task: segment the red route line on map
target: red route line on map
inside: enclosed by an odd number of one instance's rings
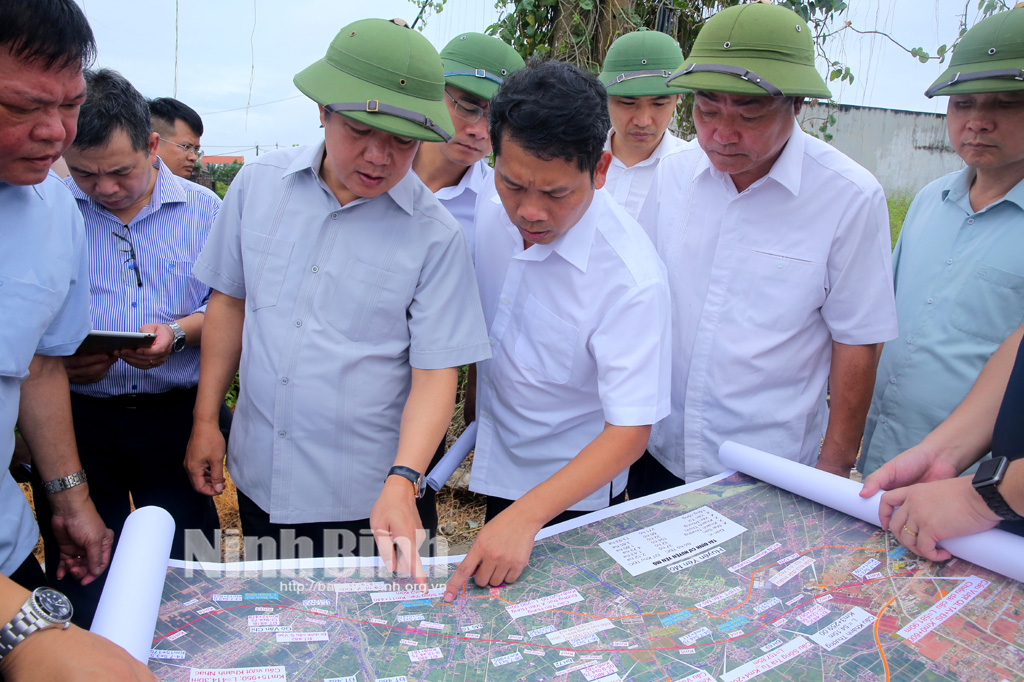
[[[210,616],[242,608],[252,608],[256,606],[269,606],[317,616],[420,635],[431,636],[447,639],[455,639],[472,643],[495,643],[526,646],[526,642],[521,641],[474,638],[424,631],[402,626],[394,626],[302,609],[280,604],[251,604],[228,607],[209,612],[152,641],[154,644]],[[584,653],[677,651],[682,648],[692,648],[718,645],[743,638],[760,630],[811,601],[831,592],[899,577],[911,575],[911,570],[872,580],[839,586],[795,605],[772,620],[763,622],[757,627],[736,637],[684,647],[621,648],[605,649],[576,649],[558,646],[529,643],[530,647]],[[643,617],[677,612],[685,609],[627,616],[617,616],[609,618]],[[493,598],[508,603],[514,603],[499,597],[488,595],[473,596],[465,599]],[[573,612],[552,610],[549,612],[567,613],[594,618],[602,618],[591,614],[580,614]],[[752,589],[753,573],[750,580]]]

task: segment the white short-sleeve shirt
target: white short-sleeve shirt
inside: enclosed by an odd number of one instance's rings
[[[470,254],[474,253],[475,229],[475,217],[478,201],[483,197],[493,196],[493,170],[484,160],[480,160],[469,167],[458,184],[454,186],[444,187],[435,192],[435,196],[441,203],[456,219],[461,225],[469,247]]]
[[[228,465],[237,486],[278,523],[330,522],[367,518],[396,455],[401,415],[411,386],[411,370],[455,367],[488,358],[489,348],[469,253],[460,228],[421,181],[411,172],[389,191],[373,199],[357,199],[342,207],[319,175],[324,144],[273,152],[245,165],[232,184],[193,273],[216,290],[245,301],[239,394],[229,446]]]
[[[632,217],[637,218],[640,210],[652,186],[659,163],[665,158],[695,145],[697,143],[683,140],[666,131],[661,140],[648,158],[632,166],[628,167],[613,155],[608,171],[604,188]],[[606,151],[611,151],[611,140],[614,130],[610,130],[605,147]]]
[[[559,470],[600,434],[606,423],[623,426],[651,425],[668,413],[670,352],[668,291],[664,267],[647,237],[637,223],[599,189],[581,220],[552,243],[524,248],[523,241],[497,197],[481,206],[477,224],[477,274],[493,357],[478,364],[476,416],[479,427],[470,486],[472,491],[515,500]],[[609,486],[605,486],[571,508],[591,511],[608,506]],[[626,471],[615,477],[611,493],[618,494],[625,485]]]
[[[881,343],[897,336],[887,207],[881,186],[868,172],[832,147],[800,131],[794,124],[794,132],[770,172],[739,194],[729,175],[716,170],[699,146],[673,155],[660,163],[656,189],[643,208],[640,221],[650,233],[669,271],[673,310],[672,414],[653,428],[649,449],[676,476],[692,481],[723,471],[717,449],[728,439],[808,464],[816,462],[827,423],[826,386],[830,368],[832,341],[853,345]]]

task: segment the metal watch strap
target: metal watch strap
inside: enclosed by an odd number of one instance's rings
[[[65,629],[70,626],[70,612],[67,619],[59,621],[50,619],[36,604],[36,593],[50,588],[37,588],[11,620],[0,628],[0,660],[8,654],[29,635],[39,630],[52,627],[61,627]]]
[[[409,467],[403,466],[394,466],[389,469],[386,478],[395,475],[406,479],[413,483],[417,490],[416,495],[417,498],[422,498],[425,492],[426,480],[424,476],[419,472]]]
[[[172,352],[178,352],[184,350],[186,341],[186,335],[182,327],[175,321],[166,323],[172,331],[174,337],[172,343]]]
[[[1001,457],[989,461],[999,462],[993,481],[980,485],[975,484],[975,489],[989,508],[1002,519],[1008,521],[1020,521],[1024,518],[1013,510],[997,488],[1003,479],[1009,463],[1005,458]]]
[[[43,482],[43,488],[47,494],[53,494],[61,492],[85,483],[87,482],[87,477],[85,471],[83,470],[64,477]]]

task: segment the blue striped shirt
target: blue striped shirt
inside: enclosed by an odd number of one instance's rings
[[[118,218],[87,196],[70,177],[65,180],[83,214],[88,242],[92,325],[97,330],[136,331],[144,324],[170,322],[204,310],[211,289],[191,275],[193,264],[201,251],[220,206],[220,199],[206,188],[175,176],[161,160],[151,202],[125,227]],[[140,370],[118,360],[105,377],[95,384],[71,384],[73,392],[96,397],[106,397],[137,393],[161,393],[173,389],[194,387],[198,383],[200,350],[197,345],[169,356],[167,362],[153,369]],[[134,263],[128,262],[127,243],[116,235],[129,236],[137,259]],[[132,265],[136,265],[144,286],[139,287]]]

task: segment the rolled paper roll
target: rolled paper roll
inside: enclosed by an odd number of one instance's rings
[[[456,441],[427,476],[427,483],[434,491],[439,491],[450,478],[458,467],[468,456],[475,445],[477,430],[477,425],[473,420],[466,428]]]
[[[91,631],[106,638],[122,647],[143,664],[148,662],[163,592],[175,527],[174,521],[168,512],[161,507],[149,506],[138,509],[129,516],[124,525],[92,624]]]

